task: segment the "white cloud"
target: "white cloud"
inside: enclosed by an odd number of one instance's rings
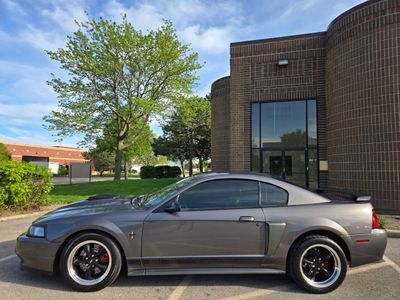
[[[30,133],[28,130],[21,129],[14,126],[8,126],[6,127],[5,127],[7,131],[12,132],[12,133],[17,134],[26,135]]]
[[[4,60],[0,60],[1,69],[0,70],[0,83],[5,82],[7,87],[0,90],[0,100],[8,99],[12,101],[25,101],[26,99],[33,100],[47,101],[50,99],[55,99],[56,95],[53,91],[51,87],[46,84],[46,80],[50,79],[50,74],[53,70],[49,67],[43,67],[35,66]]]
[[[26,15],[26,13],[24,10],[17,1],[9,0],[1,0],[0,2],[1,6],[3,6],[8,10],[12,12],[13,14]]]
[[[0,116],[16,118],[20,117],[22,114],[25,119],[41,119],[45,115],[52,111],[57,109],[57,104],[30,103],[32,104],[0,104]]]
[[[228,27],[211,27],[204,29],[199,26],[201,25],[193,25],[195,26],[190,26],[184,29],[180,34],[186,43],[190,43],[195,51],[204,51],[212,53],[218,53],[227,52],[229,49],[229,45],[233,38],[232,29]]]
[[[0,133],[0,142],[7,142],[24,143],[38,145],[53,145],[60,144],[54,141],[56,140],[50,137],[49,138],[43,135],[36,134],[32,132],[28,132],[28,134],[24,135],[16,135],[14,136]]]
[[[287,5],[287,9],[283,11],[283,12],[280,17],[281,18],[287,18],[293,15],[293,14],[300,15],[301,10],[302,11],[306,11],[317,4],[318,4],[319,0],[296,0],[295,2],[291,2],[290,5]]]
[[[7,32],[0,30],[0,41],[3,45],[7,44],[12,41],[12,38]]]
[[[150,4],[144,3],[140,3],[136,6],[132,6],[126,7],[120,2],[116,0],[112,0],[108,2],[104,12],[105,16],[117,21],[121,20],[122,15],[126,14],[128,19],[134,26],[136,28],[144,31],[156,29],[163,24],[163,17],[156,7]]]
[[[163,19],[171,19],[179,35],[185,43],[191,43],[194,51],[204,51],[208,53],[218,54],[228,50],[230,42],[234,40],[236,32],[242,32],[244,27],[241,24],[240,9],[235,3],[219,2],[206,3],[198,0],[186,1],[180,1],[176,0],[168,1],[155,1],[138,3],[130,6],[126,6],[118,0],[112,0],[108,2],[104,12],[105,16],[117,20],[121,20],[121,15],[126,14],[128,19],[134,27],[143,31],[157,29],[163,24]],[[211,22],[216,23],[215,20],[222,25],[214,26],[206,25]]]
[[[53,1],[52,5],[53,9],[44,9],[41,14],[45,17],[47,17],[51,20],[66,32],[70,33],[76,31],[78,28],[77,23],[76,25],[75,20],[79,22],[85,21],[87,19],[84,8],[79,5],[83,2],[81,1]]]
[[[25,29],[18,32],[16,36],[16,41],[28,44],[34,48],[42,51],[47,50],[54,50],[58,48],[63,47],[65,44],[66,39],[66,35],[61,33],[57,31],[51,30],[48,31],[43,29],[39,29],[35,27],[28,24]]]

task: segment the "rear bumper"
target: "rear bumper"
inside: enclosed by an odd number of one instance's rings
[[[351,267],[354,267],[373,262],[379,261],[383,258],[387,243],[387,234],[386,230],[382,229],[372,229],[371,234],[367,235],[363,235],[351,236],[351,244],[349,248],[351,257]]]
[[[15,252],[21,261],[21,268],[30,270],[34,270],[46,272],[53,272],[54,263],[59,246],[59,243],[53,243],[44,238],[35,238],[29,237],[25,235],[20,235],[17,240]]]

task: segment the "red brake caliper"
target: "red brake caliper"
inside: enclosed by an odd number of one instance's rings
[[[101,256],[101,260],[106,263],[110,262],[109,261],[109,256],[107,252],[106,252]]]

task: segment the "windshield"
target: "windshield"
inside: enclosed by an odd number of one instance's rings
[[[149,195],[145,198],[142,200],[144,201],[140,203],[140,206],[147,208],[155,206],[169,199],[175,192],[184,187],[190,184],[195,178],[196,177],[188,177],[170,185],[154,193]]]

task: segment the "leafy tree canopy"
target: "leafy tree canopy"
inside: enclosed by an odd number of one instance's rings
[[[47,51],[50,58],[60,63],[62,69],[67,71],[69,76],[67,80],[54,76],[48,83],[58,95],[60,108],[44,118],[48,129],[55,130],[60,137],[77,134],[84,134],[83,143],[87,145],[93,144],[96,139],[105,135],[105,131],[112,132],[112,146],[115,153],[115,179],[119,179],[121,172],[122,151],[138,138],[143,131],[138,128],[138,124],[146,124],[151,116],[161,114],[174,103],[177,96],[189,93],[197,78],[194,72],[202,66],[198,62],[198,54],[192,52],[188,45],[181,44],[171,23],[167,21],[157,30],[144,33],[135,29],[124,15],[122,22],[118,23],[100,18],[99,20],[90,19],[86,22],[78,24],[79,28],[73,35],[68,37],[66,46],[56,51]]]
[[[153,144],[153,148],[156,154],[166,155],[172,160],[180,160],[183,166],[183,160],[188,159],[190,166],[190,175],[192,172],[192,158],[198,158],[200,162],[200,167],[202,170],[202,161],[209,158],[210,154],[210,141],[211,105],[207,98],[192,96],[179,99],[179,104],[176,110],[162,127],[164,135],[157,138]]]

